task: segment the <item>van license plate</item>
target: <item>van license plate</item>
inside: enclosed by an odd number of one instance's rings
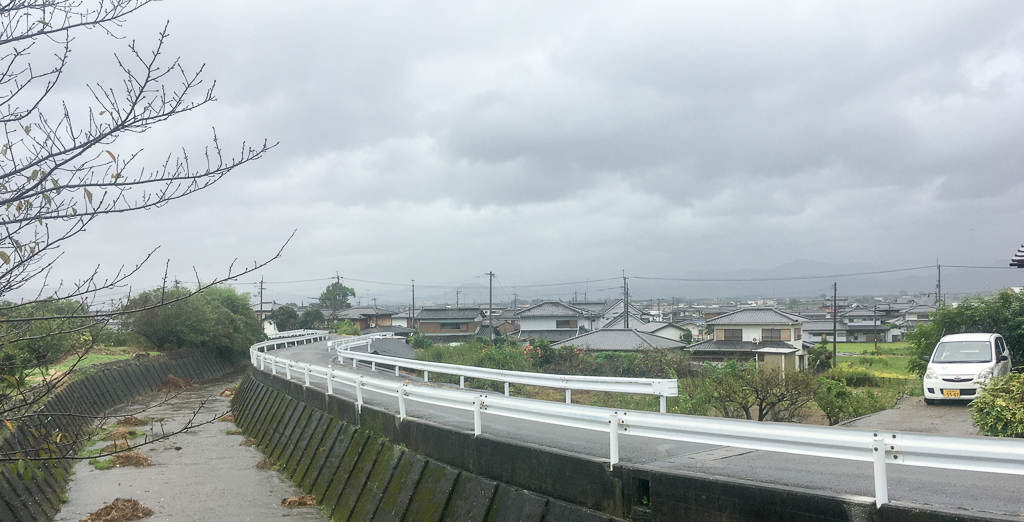
[[[943,390],[943,397],[955,398],[959,398],[960,396],[960,390],[956,389],[947,389]]]

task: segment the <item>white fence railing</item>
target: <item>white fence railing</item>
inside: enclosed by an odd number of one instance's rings
[[[254,366],[290,380],[301,379],[309,386],[312,378],[324,379],[329,394],[333,394],[335,386],[341,385],[354,391],[357,406],[362,409],[364,392],[373,392],[396,398],[400,419],[406,418],[406,404],[409,400],[472,412],[475,435],[483,433],[482,413],[567,427],[609,433],[609,466],[619,463],[619,434],[656,439],[662,439],[860,461],[873,462],[876,506],[889,502],[886,469],[889,464],[1024,475],[1024,442],[1013,439],[948,436],[890,431],[863,430],[621,410],[487,394],[479,392],[378,379],[336,368],[325,368],[266,354],[261,342],[250,349]],[[301,339],[321,339],[318,333],[290,340],[302,345]]]
[[[359,361],[370,364],[372,370],[376,371],[376,365],[380,364],[393,367],[397,377],[401,369],[413,369],[423,371],[424,381],[429,381],[429,372],[458,376],[460,388],[465,388],[466,377],[490,380],[504,383],[504,395],[509,396],[509,384],[519,384],[561,389],[565,391],[565,403],[571,403],[572,390],[579,390],[652,395],[659,397],[660,411],[664,413],[667,407],[667,397],[678,397],[678,382],[674,379],[622,378],[549,374],[502,370],[469,366],[448,364],[391,357],[367,353],[356,352],[343,348],[339,344],[337,351],[339,364],[344,365],[348,358],[354,368]]]
[[[328,351],[335,350],[351,350],[354,348],[365,346],[368,353],[373,341],[377,339],[391,338],[395,337],[393,332],[382,332],[377,333],[344,338],[336,340],[328,341],[327,346]]]

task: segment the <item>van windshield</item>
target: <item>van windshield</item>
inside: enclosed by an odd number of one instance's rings
[[[961,341],[959,342],[940,342],[937,346],[932,361],[940,363],[973,363],[990,362],[992,359],[992,351],[991,344],[987,341]]]

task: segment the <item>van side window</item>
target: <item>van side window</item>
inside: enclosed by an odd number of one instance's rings
[[[997,338],[996,341],[997,341],[997,345],[998,355],[1006,355],[1006,349],[1003,338]]]

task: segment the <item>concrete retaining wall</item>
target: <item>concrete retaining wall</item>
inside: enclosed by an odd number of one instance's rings
[[[79,370],[83,375],[52,394],[44,405],[37,410],[38,415],[25,418],[15,426],[14,432],[7,432],[0,442],[3,451],[25,452],[38,446],[40,438],[52,441],[52,434],[58,431],[71,436],[61,436],[62,443],[56,444],[61,454],[74,455],[81,449],[79,444],[68,442],[78,440],[94,422],[96,416],[135,397],[151,392],[164,383],[169,374],[188,379],[203,380],[223,375],[238,365],[213,357],[182,353],[111,362]],[[5,466],[0,467],[0,521],[22,522],[51,520],[59,510],[61,495],[65,490],[74,461],[62,460],[39,465],[39,476],[27,480]]]
[[[867,521],[930,520],[963,522],[993,519],[982,515],[895,502],[876,509],[874,499],[624,464],[608,471],[604,460],[462,431],[408,417],[401,422],[394,413],[364,405],[360,413],[352,401],[257,370],[245,378],[232,402],[237,424],[270,457],[281,463],[284,473],[305,491],[312,493],[333,520],[588,521],[627,519],[639,521],[748,521],[752,520],[821,521]]]
[[[601,469],[600,462],[571,461],[570,456],[549,456],[548,476],[528,479],[515,467],[514,459],[500,458],[509,465],[486,476],[473,470],[484,467],[501,448],[496,439],[472,452],[470,446],[461,447],[468,452],[461,458],[438,459],[423,455],[422,446],[443,447],[450,458],[459,454],[463,439],[437,440],[433,433],[418,431],[429,425],[409,419],[399,423],[392,414],[364,406],[361,415],[350,401],[256,371],[244,379],[232,401],[237,427],[257,441],[257,447],[278,463],[282,472],[308,493],[312,493],[333,521],[346,521],[571,522],[610,522],[621,518],[512,485],[500,477],[515,476],[520,483],[538,482],[550,486],[559,481],[567,482],[553,490],[579,488],[585,481],[576,480],[572,474],[588,469]],[[609,504],[601,495],[616,492],[614,479],[606,482],[607,491],[593,490],[589,495],[597,506]],[[415,441],[422,443],[416,449],[408,443]],[[398,438],[404,432],[408,442]]]

